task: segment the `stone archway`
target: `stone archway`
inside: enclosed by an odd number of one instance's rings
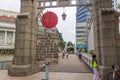
[[[9,70],[9,75],[18,76],[24,76],[32,74],[39,71],[39,67],[38,66],[35,62],[36,52],[36,37],[38,30],[38,28],[36,24],[37,20],[38,12],[37,7],[38,9],[38,0],[21,0],[21,9],[20,13],[17,17],[16,27],[17,25],[16,31],[15,50],[15,56],[14,54],[13,64]],[[93,0],[94,8],[94,18],[95,20],[94,27],[95,51],[96,55],[97,53],[99,64],[100,62],[100,74],[103,79],[104,80],[106,80],[106,76],[110,69],[110,66],[113,64],[120,64],[120,43],[120,39],[119,35],[118,26],[117,19],[118,21],[118,16],[117,12],[112,9],[112,1],[110,0]],[[41,0],[39,1],[43,1],[45,0]],[[65,6],[67,4],[66,2]],[[112,61],[109,61],[110,60]]]

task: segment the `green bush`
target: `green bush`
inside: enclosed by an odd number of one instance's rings
[[[81,48],[77,51],[82,52],[86,52],[87,54],[87,49],[85,48]]]
[[[0,49],[0,55],[13,55],[14,53],[14,49]]]

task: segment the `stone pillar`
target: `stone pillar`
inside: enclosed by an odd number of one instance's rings
[[[100,16],[101,16],[100,19],[100,38],[99,36],[100,40],[100,47],[101,55],[100,53],[101,57],[100,72],[104,80],[107,80],[106,77],[108,73],[109,73],[111,69],[111,65],[116,64],[118,64],[119,59],[116,57],[118,57],[116,49],[116,28],[115,24],[117,19],[116,15],[117,15],[113,9],[107,8],[103,8],[105,9],[101,9]]]
[[[95,50],[95,54],[97,54],[97,58],[100,66],[100,70],[99,72],[102,79],[103,80],[107,80],[106,78],[108,73],[111,71],[111,65],[120,63],[119,60],[120,62],[120,54],[117,53],[120,52],[120,39],[117,39],[119,38],[115,36],[118,36],[118,21],[117,23],[118,18],[117,14],[112,8],[112,0],[94,0],[94,17],[95,21],[94,26],[94,34]]]
[[[94,19],[94,40],[95,44],[94,42],[95,46],[95,54],[97,54],[99,63],[101,64],[101,56],[100,47],[101,49],[100,44],[100,17],[99,12],[100,14],[100,8],[112,8],[112,4],[111,0],[93,0],[94,8],[93,6],[94,10],[94,15],[93,13]]]
[[[17,17],[16,25],[16,29],[15,44],[15,54],[13,59],[13,63],[10,69],[9,70],[9,75],[16,76],[26,76],[34,73],[39,71],[39,66],[35,63],[36,53],[36,37],[38,28],[37,23],[37,10],[38,4],[37,6],[38,1],[36,0],[21,0],[21,9],[20,13]]]

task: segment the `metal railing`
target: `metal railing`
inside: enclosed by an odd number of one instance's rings
[[[86,64],[87,62],[88,66],[90,66],[92,69],[92,55],[87,53],[82,53],[82,59]]]

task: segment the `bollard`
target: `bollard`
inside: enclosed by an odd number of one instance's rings
[[[46,71],[45,69],[46,73],[46,80],[50,79],[49,78],[49,71],[48,64],[46,64]]]
[[[1,69],[1,60],[0,62],[0,71]]]

